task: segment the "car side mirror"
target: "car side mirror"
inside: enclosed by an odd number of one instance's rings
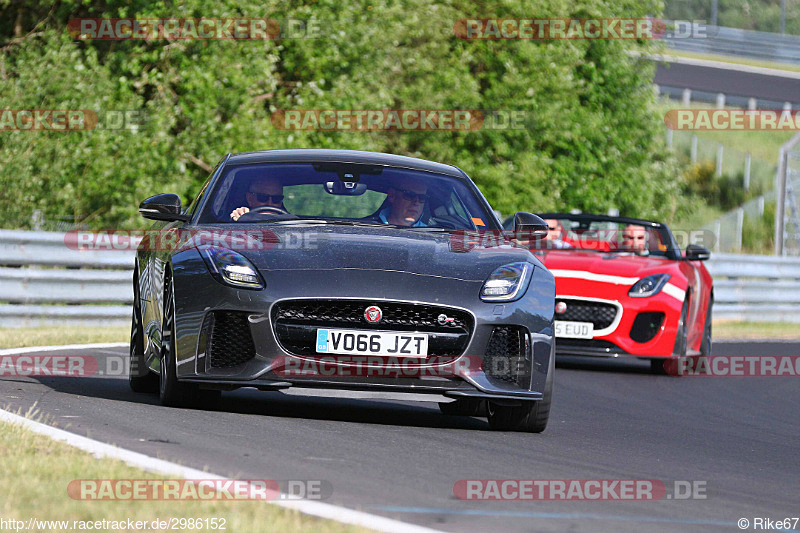
[[[710,259],[710,251],[706,248],[702,246],[694,244],[689,244],[686,249],[684,257],[685,260],[693,260],[702,261]]]
[[[548,234],[548,227],[546,222],[541,218],[535,214],[524,212],[517,212],[514,216],[514,233],[525,233],[534,238],[545,238]]]
[[[182,210],[180,197],[176,194],[172,193],[166,193],[150,197],[142,202],[139,206],[139,212],[142,217],[149,219],[163,221],[187,221],[191,219],[190,215],[182,214]]]

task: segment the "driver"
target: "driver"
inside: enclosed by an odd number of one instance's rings
[[[637,224],[627,224],[623,232],[622,248],[640,255],[645,255],[648,253],[647,240],[647,231],[645,227]]]
[[[285,211],[283,204],[284,197],[283,192],[283,187],[279,180],[270,177],[252,180],[247,191],[245,196],[248,206],[239,207],[231,212],[230,216],[235,222],[244,214],[255,208],[267,206],[279,208]]]
[[[377,215],[380,222],[402,226],[424,227],[428,225],[420,220],[427,198],[427,184],[411,178],[399,179],[390,186],[387,196],[388,206],[379,211]]]

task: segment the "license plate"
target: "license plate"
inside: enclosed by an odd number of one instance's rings
[[[555,321],[555,337],[589,339],[593,338],[593,323],[589,322],[557,321]]]
[[[386,332],[338,329],[317,329],[316,353],[363,355],[380,355],[427,358],[428,352],[428,335],[421,333]]]

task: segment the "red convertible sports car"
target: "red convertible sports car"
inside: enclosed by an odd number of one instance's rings
[[[584,214],[546,213],[540,215],[548,224],[548,238],[535,242],[536,252],[556,279],[555,329],[557,354],[619,357],[626,355],[650,359],[653,372],[664,372],[666,358],[711,355],[711,313],[713,302],[712,278],[702,262],[710,256],[705,247],[691,244],[682,253],[668,227],[661,223],[631,218]]]

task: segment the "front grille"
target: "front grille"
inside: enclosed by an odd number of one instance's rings
[[[557,298],[556,303],[562,302],[567,305],[564,313],[555,315],[555,320],[566,321],[589,322],[593,323],[595,329],[604,329],[612,325],[618,312],[616,305],[607,303],[578,300],[561,299]]]
[[[493,329],[486,351],[483,364],[484,373],[489,377],[508,383],[515,383],[522,388],[528,389],[530,382],[530,363],[526,357],[527,348],[526,343],[526,330],[518,326],[498,326]]]
[[[209,314],[206,319],[210,329],[210,336],[208,340],[208,348],[209,366],[213,368],[230,368],[244,363],[255,357],[255,349],[248,319],[248,312],[216,311]]]
[[[276,303],[272,310],[272,320],[278,341],[285,350],[296,355],[316,355],[316,328],[337,328],[369,330],[412,331],[429,333],[429,354],[436,356],[456,356],[462,354],[468,343],[474,326],[471,314],[466,311],[440,306],[399,302],[364,300],[315,299],[311,300],[287,300]],[[369,323],[364,316],[366,308],[374,305],[380,307],[383,316],[378,323]],[[448,320],[443,323],[439,322],[439,315],[444,315]]]

